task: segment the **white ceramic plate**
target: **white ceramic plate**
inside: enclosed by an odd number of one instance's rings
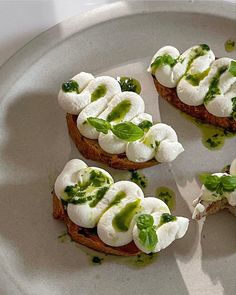
[[[190,122],[185,120],[176,110],[161,99],[159,101],[150,77],[145,71],[151,57],[159,47],[168,44],[174,45],[181,51],[195,44],[202,43],[209,44],[217,56],[230,56],[236,58],[235,54],[227,54],[224,50],[224,42],[235,33],[235,5],[224,2],[143,2],[137,1],[109,5],[83,16],[75,17],[54,27],[31,42],[6,63],[0,70],[0,91],[1,95],[0,134],[1,149],[0,172],[1,195],[0,202],[0,264],[1,268],[0,293],[4,295],[27,294],[31,295],[76,294],[146,294],[235,294],[236,288],[235,272],[236,268],[236,244],[235,219],[225,211],[209,218],[203,227],[193,221],[185,238],[174,243],[146,267],[132,267],[125,259],[105,257],[101,265],[95,266],[90,263],[90,252],[69,242],[61,243],[57,238],[65,229],[64,225],[52,219],[52,205],[50,193],[57,175],[69,158],[80,156],[67,135],[65,115],[57,106],[57,94],[61,83],[82,70],[96,74],[131,75],[141,80],[143,90],[142,94],[148,109],[157,120],[159,116],[158,103],[162,120],[174,126],[186,150],[171,166],[161,165],[142,171],[148,177],[149,183],[145,193],[149,195],[154,193],[156,187],[163,185],[175,189],[177,205],[175,212],[191,218],[192,202],[199,192],[199,186],[196,177],[199,171],[219,171],[236,156],[235,150],[236,138],[228,139],[221,150],[213,152],[206,149],[201,143],[200,131]],[[110,170],[116,179],[127,178],[127,173]]]

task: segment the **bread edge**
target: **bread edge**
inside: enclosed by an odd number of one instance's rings
[[[153,159],[143,163],[136,163],[128,160],[125,154],[119,154],[115,155],[105,152],[99,145],[97,140],[89,139],[83,136],[79,131],[77,127],[77,115],[74,115],[67,113],[66,117],[68,130],[70,136],[75,144],[77,148],[80,152],[85,158],[107,164],[109,166],[116,169],[127,170],[136,170],[151,167],[160,163],[155,160]]]
[[[176,90],[176,88],[169,88],[164,86],[159,83],[155,77],[154,75],[153,77],[154,83],[157,91],[161,97],[168,101],[171,104],[180,110],[205,123],[211,124],[215,126],[220,127],[233,132],[236,132],[236,121],[232,119],[225,117],[217,117],[209,113],[204,106],[205,105],[195,106],[190,106],[182,102],[178,97]]]
[[[107,245],[101,241],[99,237],[95,234],[91,232],[91,230],[80,227],[74,223],[70,220],[64,207],[60,199],[59,200],[53,191],[53,216],[54,218],[64,222],[66,224],[68,233],[71,237],[72,240],[87,247],[99,252],[120,256],[136,256],[142,252],[135,246],[134,241],[124,246],[118,247],[112,247]]]

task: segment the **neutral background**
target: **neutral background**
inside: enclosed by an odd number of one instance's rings
[[[94,9],[104,4],[115,2],[117,0],[57,0],[33,1],[35,0],[27,1],[10,1],[12,0],[4,1],[0,1],[0,65],[2,64],[19,49],[32,39],[42,32],[67,18],[80,13],[86,13],[89,9]],[[236,3],[236,0],[228,0],[228,1]],[[188,0],[192,2],[197,0]],[[136,2],[140,0],[132,0]]]

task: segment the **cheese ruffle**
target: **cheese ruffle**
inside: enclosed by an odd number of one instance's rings
[[[236,75],[231,73],[230,68],[231,64],[236,62],[233,59],[224,57],[215,60],[215,56],[211,49],[206,44],[191,47],[182,54],[174,47],[170,46],[166,46],[157,51],[157,52],[154,56],[148,69],[156,78],[158,82],[166,87],[172,88],[176,87],[177,94],[180,100],[187,105],[194,106],[204,105],[208,112],[218,117],[229,117],[235,119],[236,106],[234,100],[236,96]]]
[[[82,160],[73,159],[68,162],[61,173],[56,180],[54,189],[58,198],[64,201],[67,206],[66,210],[69,217],[73,222],[79,226],[86,228],[92,228],[97,227],[97,233],[100,239],[106,244],[115,247],[126,245],[133,240],[138,248],[145,253],[158,252],[171,244],[176,239],[183,237],[187,230],[189,219],[182,217],[176,217],[174,221],[163,224],[159,224],[158,219],[164,214],[170,214],[170,210],[164,202],[159,199],[152,197],[145,197],[139,186],[132,182],[128,181],[120,181],[115,183],[109,173],[102,169],[94,167],[88,167]],[[139,238],[139,233],[137,227],[137,218],[142,214],[149,214],[154,217],[156,228],[156,233],[158,240],[153,251],[148,250]],[[105,191],[101,196],[100,191]]]
[[[153,125],[152,116],[145,112],[145,105],[141,96],[136,93],[128,91],[122,92],[118,81],[111,77],[103,76],[94,78],[91,74],[81,72],[70,80],[78,83],[78,92],[73,88],[66,90],[61,89],[58,97],[59,105],[67,112],[78,115],[77,120],[77,128],[82,135],[90,139],[97,139],[100,146],[103,150],[111,154],[117,154],[126,153],[127,158],[131,161],[139,163],[148,161],[154,158],[159,162],[169,162],[174,160],[178,155],[184,151],[182,145],[178,142],[178,138],[174,130],[168,125],[161,123],[154,124],[149,130],[145,130],[144,137],[140,140],[132,142],[125,141],[119,138],[110,131],[106,134],[99,132],[86,120],[90,117],[96,117],[108,121],[112,126],[124,122],[131,122],[137,125],[145,121],[149,121]],[[111,115],[116,108],[123,104],[127,107],[122,109],[122,116]],[[148,142],[153,142],[152,146]]]

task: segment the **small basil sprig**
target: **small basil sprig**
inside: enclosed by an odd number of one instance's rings
[[[158,239],[154,225],[154,221],[153,217],[149,214],[142,214],[138,216],[137,221],[137,226],[140,231],[139,232],[139,240],[140,242],[147,250],[152,251],[153,251],[158,241]]]
[[[125,141],[130,142],[135,141],[143,137],[144,136],[144,132],[141,128],[134,124],[130,122],[124,122],[113,126],[108,122],[105,120],[97,118],[91,117],[90,116],[87,120],[89,124],[93,126],[99,132],[103,132],[101,133],[107,134],[110,129],[113,133],[115,135],[119,138]]]
[[[220,177],[218,176],[205,173],[200,175],[200,180],[208,190],[213,191],[217,191],[215,192],[221,195],[225,192],[231,192],[235,190],[236,188],[236,176],[226,175],[224,175]]]
[[[89,117],[87,120],[87,122],[95,128],[98,132],[103,132],[101,133],[107,134],[108,132],[111,128],[111,124],[107,121],[99,118],[93,117]]]

